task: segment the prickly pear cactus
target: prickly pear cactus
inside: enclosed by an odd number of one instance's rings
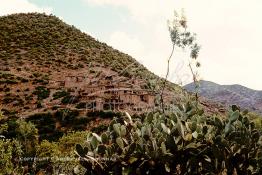
[[[87,174],[136,174],[218,174],[225,172],[232,175],[234,171],[238,174],[261,174],[262,160],[262,154],[261,143],[262,139],[260,131],[256,129],[254,123],[250,122],[246,115],[246,112],[241,112],[237,106],[232,106],[228,113],[228,118],[225,119],[215,116],[208,117],[203,114],[203,110],[199,109],[194,105],[188,103],[175,109],[173,113],[166,115],[159,113],[151,113],[144,117],[132,119],[129,114],[120,118],[114,118],[108,128],[108,130],[100,135],[94,133],[90,133],[87,138],[86,146],[76,145],[76,154],[81,158],[81,163],[87,170]]]

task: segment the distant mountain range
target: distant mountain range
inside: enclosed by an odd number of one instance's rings
[[[219,102],[224,105],[227,106],[234,104],[239,105],[241,108],[256,112],[262,114],[262,91],[254,90],[237,84],[231,85],[220,85],[213,82],[201,80],[200,83],[200,90],[199,88],[200,95],[213,101]],[[194,83],[191,83],[184,86],[184,88],[188,91],[193,92],[195,91],[195,87]]]

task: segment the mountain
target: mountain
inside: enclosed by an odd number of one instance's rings
[[[39,113],[55,112],[61,109],[68,109],[78,111],[84,115],[89,111],[101,111],[105,110],[122,111],[128,111],[131,113],[139,113],[152,110],[159,107],[159,103],[157,99],[157,92],[163,79],[155,75],[130,56],[110,47],[106,44],[98,41],[87,34],[82,32],[76,28],[65,23],[55,16],[36,13],[31,13],[27,14],[16,14],[0,17],[0,105],[6,116],[20,116],[25,117]],[[170,105],[178,104],[186,99],[188,95],[181,87],[168,81],[164,97],[165,104]]]
[[[226,106],[234,104],[238,105],[243,108],[251,110],[259,113],[262,114],[262,91],[254,90],[240,85],[234,84],[236,85],[220,85],[213,82],[201,80],[200,82],[199,95],[205,97],[213,101],[219,102]],[[184,86],[185,89],[191,92],[195,92],[195,87],[194,83],[191,83]]]

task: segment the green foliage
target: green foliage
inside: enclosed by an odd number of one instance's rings
[[[87,132],[74,132],[66,134],[57,141],[59,142],[50,142],[46,140],[43,140],[37,147],[37,152],[36,157],[40,159],[42,158],[45,161],[38,161],[36,165],[37,167],[36,173],[37,172],[41,169],[45,169],[48,173],[53,174],[75,174],[78,170],[77,174],[84,174],[84,169],[80,167],[78,167],[79,163],[75,156],[74,152],[74,148],[76,144],[83,144],[83,140],[85,140],[87,135]]]
[[[23,119],[19,119],[15,122],[17,123],[17,127],[15,131],[16,131],[17,135],[16,134],[17,139],[23,143],[25,144],[22,144],[26,146],[31,145],[29,146],[34,147],[35,144],[38,143],[38,131],[34,124],[30,122],[27,122]]]
[[[0,83],[12,84],[16,84],[20,82],[24,82],[28,81],[28,80],[21,77],[19,77],[10,73],[8,73],[0,72]]]
[[[37,95],[38,99],[38,100],[42,100],[48,98],[50,94],[50,90],[43,86],[39,86],[37,87],[36,87],[34,92],[32,93],[35,95]]]
[[[122,113],[121,112],[105,111],[95,111],[93,112],[89,112],[87,113],[87,117],[95,117],[106,118],[110,118],[112,119],[113,117],[117,117],[117,118],[122,116]]]
[[[58,91],[53,94],[53,99],[56,99],[70,95],[70,93],[63,90],[62,91]]]
[[[34,157],[35,153],[35,147],[38,143],[38,132],[34,125],[31,123],[24,122],[26,121],[22,119],[14,120],[9,120],[4,117],[0,110],[0,124],[1,122],[0,129],[1,133],[0,148],[0,160],[1,173],[6,174],[24,174],[23,171],[24,171],[22,167],[26,165],[31,168],[33,162],[28,162],[24,163],[22,158],[29,157]],[[8,133],[11,129],[13,133]]]
[[[100,125],[91,129],[91,131],[97,133],[101,133],[107,130],[108,126],[104,124],[100,124]]]
[[[88,133],[84,131],[80,132],[70,132],[57,139],[57,142],[53,142],[45,140],[39,142],[38,137],[38,131],[32,122],[34,122],[42,126],[40,128],[44,127],[43,122],[49,123],[51,118],[50,114],[35,115],[30,117],[31,123],[30,121],[26,122],[24,119],[8,118],[2,115],[2,113],[0,110],[0,129],[1,133],[0,144],[0,174],[39,174],[39,172],[44,170],[45,173],[50,174],[84,174],[84,169],[79,164],[79,160],[75,156],[74,149],[76,144],[80,144],[84,145],[84,141],[86,138]],[[51,138],[48,139],[52,140]]]
[[[79,112],[75,110],[61,109],[63,110],[60,110],[56,111],[55,116],[56,119],[63,125],[69,125],[73,123],[76,119],[76,118],[79,114]]]
[[[8,131],[8,125],[5,121],[4,123],[5,119],[5,118],[1,110],[0,111],[0,138],[1,136],[4,137],[3,134],[4,133]]]
[[[174,18],[172,21],[168,21],[170,36],[171,40],[173,44],[174,45],[181,48],[190,48],[190,57],[194,59],[196,59],[197,58],[199,53],[200,47],[196,41],[196,34],[188,31],[187,28],[187,20],[183,12],[183,10],[181,15],[176,14],[178,13],[176,11],[174,14]]]
[[[39,159],[37,164],[37,168],[40,169],[44,169],[49,165],[52,163],[52,158],[53,158],[61,154],[61,153],[57,144],[58,143],[52,142],[50,142],[46,140],[44,140],[37,146],[36,157]],[[42,158],[43,160],[40,159]]]
[[[247,115],[248,118],[252,123],[253,121],[257,129],[260,129],[258,130],[262,131],[262,119],[261,115],[255,114],[257,113],[249,112]]]
[[[38,143],[38,131],[34,124],[30,122],[27,122],[23,119],[19,119],[16,121],[17,127],[15,130],[16,134],[16,139],[21,143],[23,152],[22,155],[25,158],[31,158],[35,157],[36,150],[36,146]],[[25,162],[22,161],[20,162],[23,162],[24,166],[26,166],[30,169],[34,168],[33,167],[33,160],[29,160]]]
[[[26,120],[27,122],[31,122],[35,125],[38,130],[39,135],[39,139],[42,140],[46,139],[49,140],[54,139],[56,134],[57,134],[55,130],[55,120],[53,116],[49,113],[39,113],[31,116],[28,116]]]
[[[74,152],[75,145],[78,144],[83,144],[88,134],[88,132],[82,131],[78,131],[76,132],[70,132],[66,134],[65,134],[60,138],[58,142],[59,146],[59,148],[60,148],[62,152]]]
[[[79,102],[79,98],[76,96],[71,95],[67,95],[63,97],[61,101],[63,104],[74,104],[78,102]]]
[[[22,153],[23,153],[22,149],[22,145],[16,140],[6,139],[0,139],[0,168],[1,166],[0,174],[8,174],[6,175],[13,174],[23,174],[23,168],[20,158],[22,158]]]
[[[105,174],[109,173],[118,174],[212,174],[220,174],[226,172],[231,175],[235,171],[239,174],[261,174],[262,170],[262,150],[261,143],[262,139],[261,132],[255,128],[255,124],[249,120],[244,112],[240,112],[238,107],[232,106],[228,113],[228,119],[221,119],[216,116],[207,117],[203,114],[203,110],[196,108],[195,104],[188,103],[175,109],[173,113],[165,115],[159,113],[149,114],[144,118],[130,119],[129,115],[113,119],[107,131],[103,132],[100,136],[95,133],[89,133],[85,148],[77,144],[76,149],[78,154],[82,159],[81,163],[87,170],[91,174]]]
[[[11,94],[7,94],[7,96],[6,94],[3,100],[3,104],[8,104],[12,103],[16,105],[17,106],[23,106],[24,102],[23,99],[20,98],[19,95],[13,95],[13,93],[11,97]]]
[[[73,174],[74,170],[74,168],[78,165],[78,161],[74,159],[74,155],[72,151],[62,152],[61,147],[60,149],[59,143],[55,142],[50,142],[46,140],[43,140],[39,146],[37,148],[37,152],[36,156],[39,160],[36,165],[37,168],[36,171],[37,172],[42,169],[46,171],[47,173],[52,174]]]
[[[2,134],[8,131],[8,127],[7,123],[3,123],[5,124],[0,124],[0,136],[4,136]]]

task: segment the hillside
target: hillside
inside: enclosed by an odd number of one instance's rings
[[[155,75],[129,55],[122,53],[82,32],[74,27],[66,24],[55,16],[35,13],[28,14],[17,14],[0,17],[0,79],[1,83],[0,88],[0,101],[5,115],[10,115],[26,117],[37,113],[57,111],[59,109],[65,109],[76,110],[84,115],[88,111],[103,110],[107,109],[119,111],[129,111],[132,113],[140,113],[147,110],[149,111],[158,107],[157,94],[162,79]],[[187,93],[180,87],[172,83],[168,82],[168,86],[165,92],[165,99],[166,104],[176,104],[185,100]]]
[[[253,90],[243,86],[239,85],[221,85],[208,81],[200,81],[200,95],[209,99],[213,101],[219,102],[227,106],[234,104],[236,104],[243,108],[245,108],[259,113],[262,114],[262,91]],[[195,84],[191,83],[189,84],[184,86],[185,89],[191,92],[195,91],[194,90],[194,85]]]

